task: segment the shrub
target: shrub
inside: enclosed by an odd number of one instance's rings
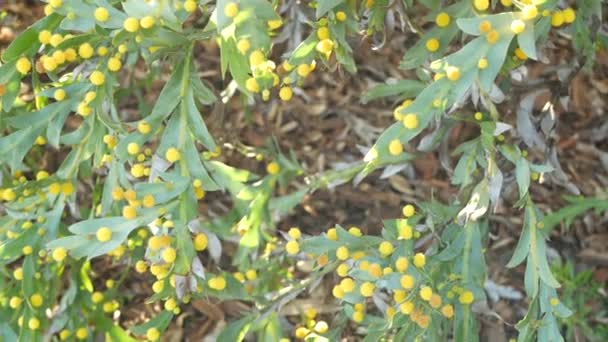
[[[48,338],[93,340],[95,335],[128,342],[132,336],[158,340],[180,308],[199,298],[238,299],[254,303],[255,310],[229,324],[217,339],[236,342],[252,331],[265,340],[292,335],[299,339],[339,340],[347,326],[358,326],[366,341],[416,339],[470,341],[478,339],[478,313],[484,310],[486,270],[484,256],[492,212],[501,199],[501,189],[514,178],[523,219],[520,237],[507,268],[526,263],[524,284],[530,310],[516,326],[520,340],[561,341],[559,321],[571,314],[556,292],[560,285],[549,268],[544,216],[528,192],[531,185],[554,171],[554,161],[530,157],[527,149],[549,149],[530,119],[537,92],[523,99],[517,114],[517,128],[503,122],[502,102],[512,82],[509,75],[528,62],[541,60],[543,47],[560,33],[571,38],[578,63],[590,65],[599,46],[597,28],[601,1],[578,1],[568,8],[555,1],[410,1],[369,0],[362,2],[323,0],[301,3],[254,0],[222,1],[48,0],[43,18],[21,33],[4,51],[0,68],[1,116],[0,160],[2,165],[0,235],[2,322],[0,332],[7,340],[33,341]],[[258,150],[209,134],[209,107],[237,96],[244,107],[256,101],[291,101],[309,76],[337,67],[355,75],[357,68],[351,45],[357,38],[373,40],[380,49],[398,14],[418,35],[403,57],[399,66],[417,77],[378,85],[361,95],[363,103],[383,98],[400,103],[394,110],[395,123],[385,129],[358,164],[309,176],[293,154],[282,153],[274,142]],[[411,143],[420,137],[418,151],[433,151],[446,142],[449,130],[458,123],[478,128],[479,135],[451,150],[459,159],[451,174],[451,183],[461,189],[452,203],[434,201],[405,204],[402,217],[386,219],[380,236],[363,234],[359,228],[334,226],[316,237],[296,228],[277,236],[277,219],[289,213],[308,192],[364,178],[380,168],[390,175],[415,158]],[[302,324],[291,331],[281,329],[277,309],[333,273],[337,274],[332,293],[341,309],[329,324],[312,309],[302,313]],[[121,292],[121,283],[144,278],[152,290],[148,301],[162,303],[163,310],[146,322],[125,329],[111,316],[128,300]],[[201,43],[219,46],[221,73],[228,85],[222,90],[198,77],[203,64],[193,57]],[[168,70],[170,74],[152,106],[137,98],[136,116],[122,110],[128,98],[140,95]],[[266,164],[261,174],[229,164],[221,155],[228,148]],[[232,208],[215,217],[200,208],[212,193],[228,193]],[[289,194],[277,195],[276,188],[294,184],[297,177],[307,181]],[[298,262],[308,262],[313,269],[304,276],[294,274],[292,266]],[[227,241],[238,241],[238,248],[229,261],[221,250]],[[115,275],[96,268],[100,259],[121,267]],[[60,162],[47,170],[41,160],[49,150]],[[301,42],[288,40],[294,26],[308,34]],[[22,82],[31,86],[33,99],[19,97]],[[145,69],[144,79],[132,78],[132,72]]]

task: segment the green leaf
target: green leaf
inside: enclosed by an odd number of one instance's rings
[[[23,55],[28,55],[36,51],[41,45],[38,39],[38,33],[43,30],[53,31],[61,21],[62,17],[60,14],[53,13],[32,25],[20,34],[11,43],[6,49],[2,55],[2,61],[9,62],[15,60]]]
[[[299,204],[304,196],[307,192],[306,188],[299,190],[287,195],[274,198],[271,199],[269,203],[269,210],[276,213],[281,216],[288,214],[295,206]]]
[[[195,103],[192,89],[190,88],[187,95],[182,104],[187,112],[188,125],[192,133],[208,150],[212,151],[216,149],[216,145],[213,138],[209,132]]]
[[[126,240],[131,231],[140,226],[147,224],[157,217],[156,209],[152,208],[141,213],[136,219],[128,220],[122,217],[111,217],[87,220],[79,222],[68,227],[69,231],[78,235],[69,236],[52,241],[47,244],[47,248],[54,249],[59,247],[63,247],[69,250],[72,257],[77,258],[87,257],[89,259],[105,254],[113,250]],[[110,241],[106,242],[101,242],[96,239],[95,234],[97,230],[102,227],[108,227],[112,232],[112,237]]]
[[[519,34],[517,36],[518,45],[527,56],[532,59],[536,60],[538,59],[536,51],[535,40],[534,23],[529,20],[526,24],[525,30]]]
[[[421,82],[413,80],[409,80],[401,80],[394,82],[382,84],[377,85],[371,89],[367,91],[361,99],[361,103],[365,104],[370,101],[379,98],[392,96],[407,97],[414,97],[424,89],[425,85]]]
[[[130,329],[134,335],[142,336],[146,334],[147,330],[151,328],[156,328],[159,332],[163,332],[167,327],[171,321],[174,316],[172,312],[165,310],[163,311],[150,320],[143,324],[135,326]]]
[[[551,271],[548,263],[546,251],[546,242],[544,237],[542,233],[538,230],[536,230],[537,238],[537,247],[536,252],[538,256],[538,269],[540,277],[545,284],[553,288],[559,288],[560,286],[559,282],[556,280]]]
[[[177,63],[169,80],[165,85],[160,93],[156,102],[149,116],[144,119],[152,123],[162,120],[171,114],[175,109],[181,100],[180,94],[184,65],[188,61],[182,61]]]
[[[329,11],[335,7],[342,3],[342,0],[319,0],[317,3],[316,14],[316,18],[319,19]]]
[[[218,341],[242,342],[245,337],[251,326],[254,316],[248,315],[236,321],[232,322],[226,326],[217,338]]]
[[[309,63],[314,59],[315,53],[315,48],[318,41],[316,35],[311,35],[299,44],[295,49],[291,55],[288,61],[291,65],[295,66],[300,64]]]
[[[520,199],[522,199],[527,195],[530,182],[530,167],[528,161],[524,158],[518,158],[516,165],[516,171],[515,173],[519,191]]]
[[[510,260],[506,266],[510,268],[515,267],[525,260],[528,255],[530,248],[530,239],[531,229],[524,218],[524,225],[518,243],[512,256]]]

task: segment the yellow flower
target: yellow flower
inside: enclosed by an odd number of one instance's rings
[[[403,257],[399,257],[395,262],[395,266],[398,271],[402,273],[406,271],[409,265],[407,258]]]
[[[414,256],[413,262],[416,267],[419,268],[425,267],[424,266],[426,262],[426,258],[424,254],[420,253],[416,253]]]
[[[48,4],[53,8],[57,8],[61,7],[62,3],[62,0],[49,0]]]
[[[412,302],[408,301],[404,302],[400,305],[400,310],[403,314],[408,315],[414,310],[414,305]]]
[[[283,69],[287,72],[291,71],[292,69],[293,71],[293,67],[286,59],[282,64]],[[288,83],[290,82],[285,82],[284,80],[284,83]]]
[[[77,329],[75,334],[77,339],[81,340],[85,340],[88,336],[88,332],[86,328],[82,327],[82,328]]]
[[[36,318],[30,318],[28,322],[28,326],[30,330],[35,330],[39,329],[40,325],[40,321]]]
[[[392,254],[394,250],[394,248],[391,242],[387,241],[383,241],[379,246],[379,251],[381,255],[385,257],[388,256]]]
[[[406,274],[407,275],[404,275],[400,278],[400,282],[401,286],[405,289],[411,289],[414,287],[415,281],[414,277],[410,275]]]
[[[113,57],[109,59],[107,64],[110,71],[115,72],[120,70],[122,66],[120,59]]]
[[[251,77],[246,80],[245,87],[248,91],[255,93],[258,93],[260,90],[260,88],[255,78]]]
[[[471,304],[474,300],[474,296],[472,292],[470,291],[465,291],[459,295],[459,302],[462,304],[466,305]]]
[[[194,246],[196,251],[202,251],[206,249],[208,244],[208,239],[205,233],[200,233],[196,235],[194,239]]]
[[[90,78],[91,83],[96,86],[100,86],[104,84],[105,80],[105,75],[101,72],[97,70],[96,70],[91,73]]]
[[[110,228],[106,227],[100,227],[96,232],[96,237],[98,241],[102,242],[106,242],[111,240],[112,236],[112,232]]]
[[[479,69],[483,69],[487,68],[488,64],[488,62],[486,58],[480,58],[478,62],[478,67]]]
[[[52,34],[51,32],[47,30],[42,30],[38,35],[38,39],[40,43],[45,44],[49,44],[51,39]]]
[[[175,148],[173,147],[171,147],[166,151],[165,156],[165,157],[169,162],[174,163],[177,161],[179,161],[181,156],[180,152]]]
[[[416,114],[409,113],[403,116],[403,123],[406,128],[411,129],[416,129],[418,126],[418,119],[416,115]]]
[[[454,310],[452,305],[449,304],[442,306],[441,311],[442,315],[447,318],[450,319],[452,318],[454,314]]]
[[[19,281],[23,280],[23,268],[21,267],[19,267],[15,269],[13,273],[14,278]]]
[[[293,95],[293,92],[291,88],[287,86],[280,88],[279,95],[280,99],[284,101],[290,101]]]
[[[63,36],[59,34],[53,34],[51,37],[50,42],[49,42],[52,47],[57,47],[63,40]]]
[[[262,51],[260,50],[254,50],[249,56],[249,61],[252,68],[258,67],[260,65],[265,62],[265,57]]]
[[[337,21],[343,22],[346,21],[347,17],[346,13],[342,11],[338,11],[336,14],[336,17]]]
[[[480,22],[479,27],[479,31],[482,33],[487,33],[491,31],[492,30],[492,26],[491,22],[487,20],[484,20]]]
[[[368,272],[372,277],[374,277],[378,278],[382,276],[382,268],[379,264],[375,263],[373,263],[369,265]]]
[[[329,328],[327,322],[323,321],[320,321],[315,324],[313,329],[316,333],[321,334],[323,334],[327,332]]]
[[[502,0],[500,1],[501,3],[504,7],[508,7],[512,6],[512,0]]]
[[[345,293],[349,293],[353,291],[355,287],[355,283],[352,278],[346,278],[342,279],[339,285],[343,291]]]
[[[145,261],[141,260],[140,260],[136,262],[135,266],[135,270],[139,273],[144,273],[147,271],[148,267]]]
[[[330,35],[330,32],[328,27],[323,26],[318,29],[316,33],[319,40],[322,40],[329,39]]]
[[[65,259],[67,255],[67,251],[66,249],[62,247],[59,247],[53,250],[51,255],[54,261],[55,260],[57,262],[61,262]]]
[[[562,11],[562,13],[564,18],[564,22],[569,24],[573,22],[576,18],[576,14],[574,10],[571,8],[567,8]]]
[[[402,212],[403,216],[407,218],[411,217],[415,215],[415,207],[409,203],[402,208]]]
[[[336,251],[336,257],[340,260],[344,260],[348,259],[349,255],[349,251],[347,247],[343,246],[340,246]]]
[[[488,32],[486,36],[486,39],[488,43],[493,44],[497,42],[500,37],[500,35],[497,30],[493,30],[489,32]]]
[[[428,301],[430,300],[433,294],[433,293],[432,289],[428,286],[424,286],[420,289],[419,294],[420,296],[423,300]]]
[[[483,119],[483,114],[480,112],[476,112],[474,115],[475,120],[480,121]]]
[[[23,300],[20,298],[15,296],[11,298],[9,302],[9,306],[13,309],[17,309],[22,303]]]
[[[92,46],[88,43],[84,43],[79,46],[78,51],[79,56],[84,59],[88,59],[92,57],[94,53],[94,50]]]
[[[439,41],[435,38],[430,38],[432,39],[427,40],[425,44],[427,50],[431,52],[434,52],[438,50],[440,45]]]
[[[362,236],[362,234],[361,230],[357,227],[351,227],[348,229],[348,233],[354,236],[358,237]]]
[[[553,13],[551,17],[551,24],[553,27],[557,27],[561,26],[564,22],[565,18],[564,17],[563,12],[558,10]]]
[[[359,323],[363,321],[365,315],[364,313],[360,311],[356,311],[355,313],[354,311],[352,318],[354,322]]]
[[[516,34],[519,34],[523,32],[524,31],[526,26],[524,21],[518,19],[512,21],[510,27],[512,32]]]
[[[536,6],[534,5],[527,5],[522,8],[522,10],[523,18],[528,20],[536,18],[537,14],[538,16],[538,11]]]
[[[148,29],[154,26],[155,24],[155,18],[152,16],[146,16],[140,20],[140,26],[145,29]]]
[[[375,286],[373,283],[369,282],[364,282],[360,287],[360,292],[362,296],[367,297],[371,297],[373,294],[375,290]]]
[[[437,294],[433,294],[431,297],[431,300],[430,298],[429,303],[431,307],[436,309],[440,306],[441,306],[442,301],[441,297]]]
[[[297,68],[297,74],[302,77],[305,77],[309,75],[312,70],[312,68],[307,64],[300,64]]]
[[[42,61],[43,66],[46,71],[54,71],[57,67],[57,63],[52,57],[42,56],[44,57]]]
[[[336,273],[341,277],[345,277],[348,275],[349,269],[350,267],[345,263],[341,263],[336,269]]]
[[[54,52],[53,51],[52,57],[57,64],[58,65],[65,63],[66,57],[65,59],[65,55],[62,51],[58,50]]]
[[[330,228],[329,230],[328,228],[326,235],[327,233],[327,238],[330,240],[337,241],[338,239],[337,233],[337,229],[335,228]]]
[[[453,81],[457,81],[460,77],[460,71],[458,67],[450,66],[449,66],[446,71],[446,75],[449,80]]]
[[[240,39],[237,43],[237,49],[241,54],[245,54],[250,48],[250,43],[248,39]]]
[[[71,62],[75,61],[78,55],[75,49],[71,48],[69,48],[64,51],[64,54],[66,61]]]
[[[399,239],[403,239],[408,240],[412,238],[413,236],[413,230],[411,226],[406,223],[401,223],[398,228],[399,235]]]
[[[99,7],[95,9],[94,14],[95,19],[100,22],[106,22],[109,18],[109,12],[106,8],[100,7]]]
[[[123,23],[123,28],[128,32],[129,32],[133,33],[138,31],[140,27],[139,20],[133,17],[128,17]]]
[[[388,148],[391,155],[396,156],[400,155],[403,151],[403,146],[400,140],[398,139],[393,139],[389,144]]]
[[[276,162],[272,162],[268,164],[266,168],[267,173],[271,175],[275,175],[279,173],[280,169],[280,165]]]
[[[270,30],[274,30],[282,26],[283,24],[283,23],[282,19],[277,19],[275,20],[271,20],[267,21],[267,25],[269,29]]]
[[[56,99],[54,100],[60,101],[64,100],[66,96],[66,94],[65,90],[61,89],[59,89],[55,91],[53,97]]]
[[[176,251],[175,249],[171,247],[168,247],[163,251],[162,256],[163,260],[167,263],[169,264],[173,263],[176,259]]]
[[[43,302],[43,298],[40,294],[36,293],[30,296],[30,302],[33,307],[37,308],[42,306]]]
[[[436,16],[435,21],[438,27],[445,27],[449,25],[451,20],[449,15],[443,11]]]
[[[102,302],[104,300],[104,296],[101,292],[97,291],[91,295],[91,299],[93,303],[97,304]]]
[[[304,339],[310,332],[310,330],[305,327],[299,327],[295,330],[294,335],[295,337],[299,339]]]
[[[233,18],[239,13],[239,9],[237,4],[234,2],[229,2],[224,8],[224,14],[229,18]]]
[[[474,0],[473,3],[474,7],[479,11],[484,11],[488,9],[489,5],[489,1],[487,0]]]
[[[208,280],[208,286],[212,289],[219,291],[225,289],[226,285],[226,281],[223,277],[219,276],[215,276],[217,277],[213,277]]]
[[[332,51],[334,44],[332,40],[330,39],[324,39],[320,41],[319,41],[316,46],[316,50],[324,54],[329,56],[329,55]]]
[[[405,300],[407,296],[407,292],[402,290],[394,290],[393,297],[396,303],[400,303]]]
[[[146,332],[146,338],[149,340],[154,341],[159,340],[160,336],[160,333],[158,329],[153,327],[151,328],[149,328]]]
[[[137,214],[137,211],[135,207],[130,205],[127,205],[123,207],[122,213],[123,217],[130,220],[136,218]]]
[[[192,0],[186,0],[183,5],[184,9],[185,10],[190,13],[194,12],[196,10],[197,6],[197,5],[196,1]]]
[[[64,329],[59,333],[60,340],[63,341],[68,339],[71,334],[70,330]]]
[[[127,150],[128,154],[133,155],[135,155],[139,153],[140,149],[139,145],[136,143],[132,142],[127,145]]]
[[[516,48],[514,52],[516,57],[522,61],[527,59],[528,57],[522,49],[518,47],[519,48]]]
[[[286,250],[288,254],[293,255],[295,255],[299,253],[300,249],[300,247],[297,241],[293,240],[286,242],[285,250]]]
[[[554,297],[552,297],[551,299],[550,297],[550,302],[551,306],[552,306],[556,307],[555,306],[559,305],[560,302],[558,298]]]

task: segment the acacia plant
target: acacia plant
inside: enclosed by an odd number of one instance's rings
[[[238,342],[248,336],[265,341],[297,339],[335,341],[352,333],[364,337],[364,341],[478,340],[478,314],[484,310],[486,271],[484,256],[493,211],[506,187],[516,183],[518,199],[513,205],[523,218],[519,239],[507,268],[525,263],[524,286],[530,308],[517,325],[518,341],[561,341],[560,320],[572,314],[557,296],[560,285],[549,268],[544,217],[528,191],[539,180],[567,185],[544,131],[536,128],[540,119],[546,127],[557,92],[541,114],[534,110],[535,92],[520,99],[509,94],[524,65],[544,62],[544,47],[557,36],[572,41],[572,69],[548,90],[564,90],[577,70],[592,64],[595,51],[606,38],[598,32],[602,1],[511,0],[291,1],[241,0],[47,0],[44,17],[18,35],[2,53],[0,72],[0,177],[0,340],[95,340],[95,336],[116,341],[159,340],[172,319],[192,301],[203,298],[236,299],[252,303],[253,311],[227,325],[217,340]],[[399,65],[416,77],[379,85],[360,95],[364,102],[385,98],[396,103],[393,122],[355,164],[318,174],[309,174],[291,153],[282,153],[275,142],[262,149],[247,146],[229,134],[210,135],[214,108],[232,99],[244,108],[259,101],[291,101],[311,75],[341,69],[356,76],[357,65],[352,46],[368,39],[380,49],[399,22],[404,31],[416,33]],[[449,172],[451,183],[461,189],[451,202],[404,203],[403,216],[385,220],[381,236],[364,235],[359,228],[334,226],[318,237],[294,228],[281,236],[276,228],[279,219],[300,203],[305,194],[351,181],[358,182],[377,170],[395,174],[416,157],[415,149],[426,152],[447,148],[447,135],[457,123],[477,127],[479,134],[448,152],[458,161]],[[312,309],[303,314],[302,326],[290,327],[277,314],[279,308],[323,279],[336,282],[331,293],[341,308],[331,320],[320,320]],[[157,315],[137,326],[123,326],[115,313],[128,301],[120,287],[134,278],[146,280],[153,290],[147,301],[163,303]],[[207,65],[194,58],[202,46],[218,46],[223,87],[200,78]],[[265,164],[263,173],[228,164],[222,152],[229,149]],[[206,200],[228,194],[231,204],[221,213],[204,210]],[[294,276],[292,266],[300,260],[314,265],[308,276]],[[165,74],[164,86],[152,104],[144,95]],[[223,256],[222,246],[236,242],[238,248],[229,261]],[[97,268],[102,259],[121,271],[109,274]],[[294,190],[286,195],[276,196],[279,185]],[[505,110],[516,112],[517,120],[508,119]],[[144,68],[146,75],[136,78],[133,73]],[[502,103],[508,96],[515,107]]]

